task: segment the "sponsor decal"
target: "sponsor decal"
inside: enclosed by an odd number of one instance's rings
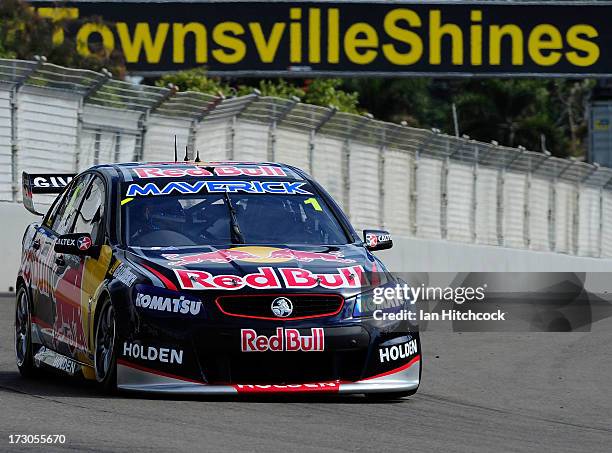
[[[142,345],[124,342],[123,347],[123,356],[126,357],[148,361],[175,364],[183,364],[183,350],[178,350],[171,348],[158,347],[150,346],[146,347]]]
[[[233,387],[240,393],[263,393],[296,392],[337,392],[339,389],[339,382],[332,381],[330,382],[309,383],[299,384],[237,384]]]
[[[132,272],[129,267],[122,263],[117,268],[113,273],[113,275],[117,280],[121,282],[125,285],[129,287],[133,284],[137,277],[137,275]]]
[[[283,318],[287,317],[291,315],[293,311],[293,305],[290,299],[283,297],[278,297],[272,301],[271,306],[271,310],[274,315],[278,317]]]
[[[367,241],[368,246],[372,247],[376,247],[378,243],[378,236],[375,234],[368,234],[366,238],[366,243]]]
[[[154,295],[137,292],[135,300],[135,307],[144,308],[150,310],[163,312],[174,313],[197,315],[200,313],[202,302],[200,301],[186,299],[183,295],[177,298],[166,297],[158,295]]]
[[[155,178],[169,178],[192,177],[228,176],[250,176],[254,177],[259,176],[265,177],[270,176],[277,176],[286,177],[287,175],[282,168],[271,166],[258,166],[241,167],[233,166],[218,166],[214,168],[212,172],[205,168],[198,167],[192,168],[135,168],[134,172],[140,179]]]
[[[56,240],[56,244],[64,246],[75,246],[76,244],[76,239],[74,238],[59,238]]]
[[[162,254],[162,256],[170,261],[168,264],[172,266],[182,266],[201,263],[226,263],[237,260],[244,261],[251,259],[257,258],[257,256],[245,251],[237,249],[228,249],[226,250],[220,250],[187,255],[173,254]]]
[[[353,288],[362,286],[363,276],[363,268],[360,266],[355,266],[337,269],[339,273],[314,273],[307,269],[295,268],[280,268],[279,271],[284,282],[286,288],[313,288],[317,286],[330,289],[341,288]]]
[[[381,363],[396,361],[400,359],[405,359],[410,357],[418,353],[418,347],[416,339],[410,341],[395,345],[384,347],[379,348],[379,359]]]
[[[114,261],[109,268],[109,274],[113,275],[116,270],[122,263],[121,261],[115,258]]]
[[[280,327],[276,329],[276,334],[269,337],[265,335],[258,335],[254,329],[241,329],[241,352],[263,352],[267,351],[280,352],[284,351],[287,352],[297,351],[310,352],[322,352],[325,348],[324,328],[311,328],[311,335],[303,335],[296,329],[285,329]]]
[[[78,363],[67,357],[57,353],[43,346],[39,350],[34,357],[35,362],[39,367],[41,363],[43,363],[56,369],[74,376],[77,370]]]
[[[33,178],[32,184],[34,188],[42,188],[46,189],[51,188],[63,188],[71,182],[73,178],[72,176],[37,176]]]
[[[175,181],[169,183],[162,187],[157,186],[155,183],[147,183],[143,185],[135,184],[130,184],[125,195],[126,198],[138,196],[155,195],[169,195],[174,193],[189,194],[195,194],[204,190],[209,193],[231,193],[264,194],[313,195],[309,192],[301,188],[307,182],[273,181],[197,181],[193,183],[182,181]]]
[[[58,355],[53,359],[52,366],[57,369],[65,372],[72,375],[75,374],[76,368],[76,363],[68,358]]]
[[[366,242],[369,247],[376,247],[379,243],[384,242],[390,242],[391,240],[391,235],[388,233],[368,233],[366,236]]]
[[[257,272],[240,276],[228,274],[213,275],[205,271],[173,269],[182,289],[204,290],[208,289],[227,290],[236,290],[248,287],[255,289],[277,289],[282,288],[279,278],[273,267],[260,267]],[[362,265],[337,269],[337,273],[314,273],[309,270],[298,268],[281,268],[277,270],[284,283],[285,288],[306,289],[314,288],[318,286],[329,289],[344,288],[357,288],[363,285],[363,270]]]
[[[92,243],[92,241],[90,237],[86,236],[81,236],[83,237],[78,238],[77,243],[78,248],[83,251],[87,250],[91,247]]]
[[[225,263],[237,261],[271,263],[278,262],[285,262],[293,260],[301,262],[308,262],[317,261],[347,263],[352,263],[356,261],[344,258],[340,251],[328,252],[318,252],[287,249],[282,249],[271,247],[247,246],[212,251],[186,255],[176,254],[163,254],[162,256],[169,260],[169,266],[186,266],[191,264],[206,263]]]

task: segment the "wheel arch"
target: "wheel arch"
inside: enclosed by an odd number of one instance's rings
[[[99,315],[101,310],[105,304],[106,301],[109,301],[112,305],[112,298],[110,292],[105,285],[97,295],[95,299],[95,304],[93,308],[93,313],[91,319],[92,321],[90,325],[91,326],[89,331],[90,341],[90,345],[92,345],[92,353],[94,352],[93,350],[95,342],[95,334],[97,327],[99,319]]]
[[[28,301],[30,310],[30,316],[32,316],[33,302],[33,296],[31,287],[26,282],[22,275],[18,275],[16,280],[15,291],[15,298],[20,288],[20,287],[24,287],[28,297]]]

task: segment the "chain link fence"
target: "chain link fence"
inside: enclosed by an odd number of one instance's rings
[[[378,227],[388,229],[395,235],[556,252],[593,257],[612,257],[612,170],[521,149],[509,148],[374,120],[368,117],[338,112],[334,109],[302,104],[298,101],[251,95],[227,99],[194,92],[178,92],[174,89],[136,85],[112,79],[109,73],[63,68],[40,60],[34,61],[0,60],[0,200],[20,202],[20,172],[78,172],[98,163],[134,161],[167,161],[174,157],[174,136],[192,159],[197,149],[202,160],[278,161],[297,166],[311,173],[342,206],[358,229]]]

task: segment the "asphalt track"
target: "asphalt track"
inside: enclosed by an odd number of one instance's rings
[[[363,397],[300,397],[187,399],[170,397],[152,398],[140,395],[109,397],[98,394],[93,386],[80,381],[51,376],[34,380],[21,379],[14,363],[12,339],[13,299],[0,298],[0,451],[181,451],[240,452],[307,451],[312,452],[351,451],[556,452],[611,452],[612,446],[612,317],[596,322],[589,333],[424,333],[422,337],[424,360],[423,384],[415,397],[394,403],[371,403]],[[31,446],[19,448],[9,443],[9,434],[64,434],[67,442],[62,446]]]

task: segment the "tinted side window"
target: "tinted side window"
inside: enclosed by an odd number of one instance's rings
[[[62,205],[66,195],[66,189],[60,194],[59,194],[47,213],[44,218],[43,225],[49,228],[52,228],[58,212],[60,206]]]
[[[105,190],[103,181],[100,178],[96,177],[88,188],[82,205],[76,217],[76,222],[72,232],[79,233],[89,233],[94,244],[99,244],[102,239],[105,204]]]
[[[69,233],[73,224],[78,209],[88,184],[92,177],[90,173],[77,179],[69,189],[61,201],[53,222],[52,230],[56,232],[59,235]]]

